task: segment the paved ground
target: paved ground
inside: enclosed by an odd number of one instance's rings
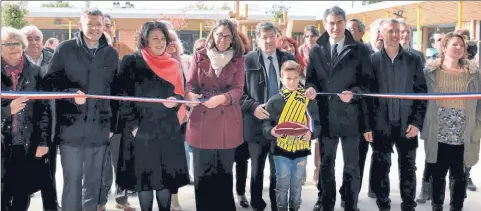
[[[311,182],[314,168],[313,163],[313,156],[309,156],[308,167],[308,180],[303,188],[303,193],[302,197],[303,201],[301,211],[310,211],[317,199],[317,190]],[[397,165],[397,154],[392,157],[393,162],[390,175],[391,179],[391,195],[393,211],[400,210],[400,202],[401,204],[399,189]],[[193,186],[187,186],[179,189],[179,197],[184,211],[195,211],[195,200]],[[468,197],[465,202],[465,211],[477,211],[481,210],[481,189],[476,192],[468,192]],[[363,211],[376,211],[377,208],[374,200],[367,197],[367,190],[364,186],[360,195],[359,202],[359,208]],[[417,174],[418,186],[417,188],[419,193],[422,173],[424,166],[424,153],[423,144],[421,146],[418,150],[417,164],[418,168]],[[336,170],[337,186],[339,187],[341,182],[342,166],[342,153],[339,146],[338,152]],[[36,193],[32,200],[29,211],[42,211],[41,198],[39,193]],[[472,170],[472,178],[479,188],[481,188],[481,166],[477,165]],[[58,160],[57,182],[59,199],[61,199],[63,181],[60,160]],[[268,166],[266,166],[265,180],[264,185],[264,198],[269,204],[268,195]],[[116,211],[113,197],[111,194],[107,208],[108,211]],[[431,206],[427,204],[417,206],[417,211],[431,211]],[[130,203],[139,209],[137,198],[132,197]],[[336,211],[341,211],[340,200],[338,195]],[[449,196],[446,196],[445,204],[449,202]],[[238,205],[238,210],[252,210],[242,208]],[[367,184],[367,177],[365,177],[364,184]],[[445,205],[445,209],[449,210],[448,205]],[[366,163],[370,163],[369,159]],[[246,195],[249,199],[249,194]],[[265,210],[270,211],[270,209]]]

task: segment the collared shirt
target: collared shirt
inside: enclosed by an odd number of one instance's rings
[[[277,79],[278,83],[278,86],[280,86],[280,70],[279,63],[278,61],[276,52],[275,52],[271,55],[269,55],[266,53],[262,51],[262,54],[264,62],[266,74],[268,78],[267,79],[267,80],[271,80],[269,78],[269,69],[270,63],[271,61],[267,58],[270,56],[272,56],[272,61],[276,70]]]
[[[39,66],[41,66],[43,59],[43,52],[42,52],[38,60],[36,61],[30,56],[27,54],[25,54],[27,58],[30,62],[35,64]]]
[[[334,49],[332,49],[332,47],[336,44],[338,44],[337,49],[336,48],[338,55],[341,52],[344,46],[345,37],[342,38],[342,39],[337,42],[332,38],[329,38],[329,41],[331,48],[331,56]]]

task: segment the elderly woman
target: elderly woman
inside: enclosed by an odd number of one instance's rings
[[[132,102],[122,101],[120,105],[120,113],[125,122],[120,149],[117,177],[117,183],[121,188],[138,192],[139,201],[142,211],[152,211],[153,195],[155,191],[157,202],[160,211],[170,211],[171,203],[171,191],[188,184],[189,180],[185,157],[184,140],[180,123],[184,120],[185,112],[179,112],[180,104],[169,102],[160,104],[140,102]],[[129,96],[145,97],[169,99],[183,99],[184,91],[179,63],[167,53],[166,49],[170,42],[169,33],[165,24],[158,22],[147,22],[142,26],[137,45],[139,51],[131,55],[125,55],[122,61],[120,70],[121,94]]]
[[[472,167],[479,159],[481,119],[480,101],[468,99],[462,100],[450,100],[430,101],[428,105],[421,137],[425,142],[426,160],[432,172],[432,201],[433,211],[442,211],[445,195],[446,176],[448,169],[451,173],[452,183],[450,211],[462,211],[465,197],[466,179],[465,167]],[[429,92],[433,93],[480,92],[480,75],[476,65],[465,59],[466,51],[464,38],[460,35],[448,33],[441,42],[441,51],[438,58],[427,65],[425,75]]]
[[[194,172],[196,203],[196,211],[205,211],[220,210],[227,211],[236,210],[233,194],[233,175],[232,171],[236,147],[242,144],[242,115],[239,100],[243,93],[245,64],[244,53],[244,48],[236,29],[232,22],[228,20],[219,20],[207,37],[206,48],[196,51],[193,56],[186,88],[186,99],[193,101],[203,98],[209,99],[200,105],[191,103],[192,108],[187,126],[186,139],[193,151]]]
[[[1,127],[2,191],[1,210],[28,210],[31,194],[41,189],[44,182],[49,176],[48,167],[45,163],[47,161],[43,157],[48,151],[47,143],[49,142],[51,133],[48,119],[43,119],[41,114],[52,112],[49,109],[45,110],[41,109],[48,106],[48,101],[38,100],[34,101],[24,97],[12,100],[6,99],[2,99],[1,104]],[[19,30],[9,27],[3,27],[1,33],[1,91],[38,91],[40,88],[41,72],[41,68],[28,60],[24,52],[28,45],[26,38]]]

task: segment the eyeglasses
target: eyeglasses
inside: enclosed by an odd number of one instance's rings
[[[232,35],[224,35],[221,33],[216,33],[216,34],[219,38],[220,39],[224,38],[226,40],[230,40],[228,41],[232,40]]]
[[[21,42],[14,42],[12,43],[3,43],[0,45],[7,47],[19,47],[23,45]]]

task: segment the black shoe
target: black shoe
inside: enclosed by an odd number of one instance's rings
[[[315,204],[313,210],[314,211],[322,211],[322,205],[320,200],[318,200]]]
[[[61,211],[62,210],[60,206],[56,206],[58,207],[53,209],[48,209],[44,208],[44,211]]]
[[[469,177],[468,182],[467,189],[471,191],[476,191],[477,189],[477,188],[472,181],[471,177],[470,179]]]
[[[244,208],[248,208],[249,206],[248,200],[247,199],[245,195],[238,195],[238,198],[240,206]]]

